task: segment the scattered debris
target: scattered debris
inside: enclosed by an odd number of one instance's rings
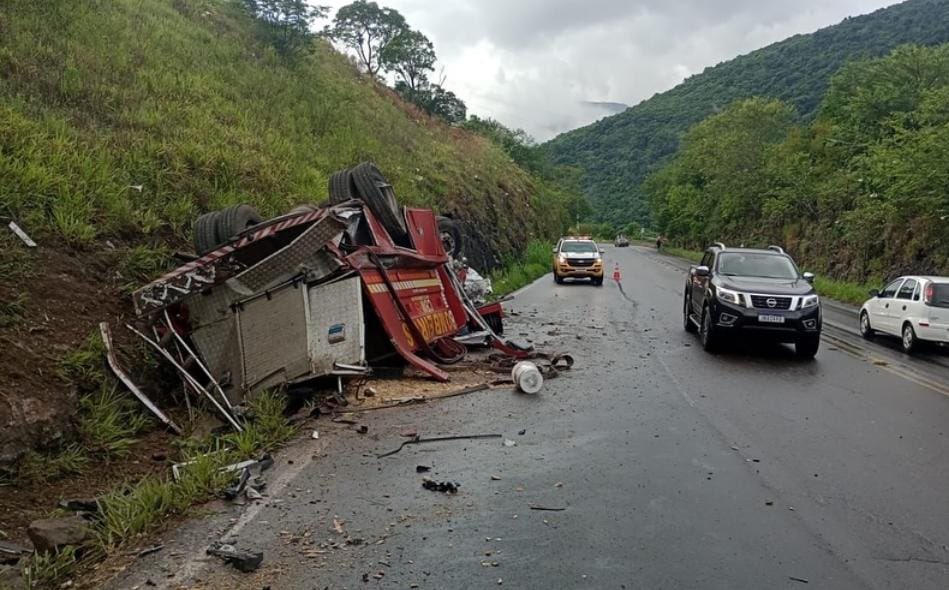
[[[460,485],[459,483],[451,482],[447,481],[439,482],[426,477],[423,480],[422,487],[428,490],[433,491],[452,494],[456,494]]]
[[[100,508],[97,499],[93,498],[89,498],[87,499],[70,499],[62,500],[58,503],[58,507],[69,512],[77,512],[98,513]]]
[[[358,425],[354,430],[360,434],[364,434],[368,433],[369,428],[365,425]]]
[[[343,527],[344,521],[339,520],[339,519],[334,517],[333,522],[333,527],[334,531],[341,535],[346,533]]]
[[[93,538],[93,533],[88,522],[77,515],[63,518],[52,518],[36,520],[30,523],[27,532],[29,537],[38,553],[52,553],[68,546],[78,546]]]
[[[550,507],[539,505],[529,505],[529,509],[539,511],[552,511],[557,512],[564,511],[568,508],[564,507]]]
[[[805,584],[809,584],[809,580],[805,579],[792,576],[788,576],[790,580]]]
[[[163,543],[154,545],[142,548],[136,551],[131,552],[131,554],[138,558],[141,558],[154,553],[161,551],[164,547]]]
[[[257,570],[260,566],[263,560],[263,553],[243,550],[239,550],[231,544],[215,543],[207,548],[207,553],[220,558],[242,572],[249,573]]]
[[[311,435],[311,438],[314,439],[319,439],[319,435],[318,431],[314,430]]]
[[[513,447],[517,445],[516,441],[509,439],[505,439],[503,443],[504,447]]]
[[[517,434],[520,436],[522,436],[526,434],[526,429],[520,429]]]
[[[772,500],[767,500],[765,503],[766,506],[772,506],[774,505],[774,501]]]
[[[445,441],[464,440],[472,440],[494,438],[501,438],[502,434],[476,434],[472,435],[460,435],[437,437],[431,437],[423,438],[417,436],[411,440],[405,441],[397,448],[391,451],[378,455],[377,458],[384,458],[395,454],[401,451],[406,445]]]
[[[502,477],[500,475],[492,474],[490,477],[490,479],[494,481],[498,481],[502,480]]]
[[[20,558],[32,552],[32,549],[13,543],[5,541],[0,541],[0,564],[9,564],[18,562]]]
[[[541,389],[543,385],[543,377],[536,364],[530,361],[521,361],[516,364],[512,370],[512,379],[517,388],[523,393],[532,394],[538,393]]]
[[[416,472],[419,473],[424,473],[432,471],[430,466],[422,465],[417,465],[416,468]]]
[[[99,327],[102,340],[106,350],[106,354],[109,366],[116,375],[142,404],[158,418],[163,423],[173,430],[176,434],[181,435],[182,431],[180,427],[151,401],[135,384],[125,372],[120,365],[114,351],[111,330],[107,322],[100,322]]]
[[[30,238],[28,234],[23,230],[14,222],[10,220],[8,226],[15,235],[27,246],[31,248],[37,247],[37,244]]]

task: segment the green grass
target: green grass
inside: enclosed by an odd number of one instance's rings
[[[20,458],[15,467],[15,476],[12,481],[16,485],[27,485],[54,481],[63,477],[82,473],[86,471],[92,463],[84,448],[76,444],[70,444],[63,448],[42,453],[35,451],[30,451]]]
[[[99,389],[106,380],[105,368],[106,364],[106,349],[97,327],[90,334],[84,342],[74,350],[64,356],[60,361],[60,372],[63,378],[82,391],[93,391]]]
[[[522,257],[518,259],[507,259],[501,269],[491,274],[492,284],[495,297],[502,297],[529,284],[550,271],[552,262],[552,247],[550,243],[538,240],[534,240],[529,243]]]
[[[861,284],[857,283],[833,280],[819,276],[815,278],[814,285],[819,294],[825,297],[842,302],[858,306],[862,305],[869,297],[869,291],[875,288],[879,289],[881,284]]]
[[[563,205],[554,198],[539,198],[538,182],[487,139],[422,116],[395,98],[395,94],[359,74],[346,59],[323,41],[315,41],[311,53],[299,59],[286,60],[263,39],[236,2],[221,0],[114,0],[105,11],[95,3],[9,0],[0,7],[0,81],[0,207],[36,233],[54,233],[77,247],[92,247],[97,238],[111,236],[187,239],[198,213],[240,202],[252,203],[265,215],[281,214],[300,202],[319,202],[326,197],[329,174],[363,160],[374,160],[392,181],[399,199],[408,205],[433,207],[481,228],[499,228],[489,238],[498,253],[511,255],[522,249],[531,236],[551,236],[560,229]],[[158,267],[146,252],[136,252],[130,263],[139,270]]]
[[[662,251],[673,256],[679,257],[696,264],[701,261],[702,257],[704,256],[704,252],[675,247],[663,246]]]

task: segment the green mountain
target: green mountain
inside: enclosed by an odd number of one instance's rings
[[[796,36],[707,69],[668,91],[658,94],[619,114],[556,137],[543,146],[556,163],[577,166],[584,171],[584,187],[599,221],[607,221],[617,225],[649,221],[649,204],[641,185],[645,178],[675,151],[682,135],[688,128],[739,99],[757,96],[780,99],[794,106],[801,117],[808,121],[815,115],[830,78],[844,63],[854,59],[884,55],[897,46],[909,43],[932,45],[949,41],[949,3],[945,0],[909,0],[904,3],[852,18],[810,34]]]

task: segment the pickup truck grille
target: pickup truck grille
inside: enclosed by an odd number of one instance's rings
[[[754,308],[765,309],[786,310],[790,309],[792,299],[789,297],[758,295],[751,295],[752,304]],[[774,304],[769,306],[769,301]]]
[[[567,264],[574,267],[588,267],[593,265],[596,259],[579,259],[567,258]]]

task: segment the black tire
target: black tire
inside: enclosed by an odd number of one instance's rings
[[[913,354],[918,348],[919,344],[913,326],[908,322],[903,325],[901,336],[901,347],[904,353],[909,354]]]
[[[814,358],[819,350],[820,342],[820,334],[815,334],[802,337],[795,342],[795,353],[797,357],[808,360]]]
[[[249,205],[243,204],[231,206],[221,211],[216,224],[216,234],[218,241],[218,245],[226,243],[230,241],[236,236],[249,228],[262,222],[264,220],[255,209]]]
[[[875,330],[872,329],[868,315],[865,311],[861,313],[859,323],[859,327],[862,338],[869,340],[873,338],[875,334]]]
[[[408,244],[408,234],[403,216],[391,186],[375,165],[367,162],[359,165],[352,169],[351,176],[359,197],[369,208],[390,235],[394,242],[402,244]]]
[[[503,324],[502,317],[498,314],[490,314],[485,316],[484,315],[484,319],[493,332],[498,335],[503,335]]]
[[[604,281],[603,277],[597,277],[599,278],[595,278],[591,279],[592,284],[596,286],[602,286]]]
[[[333,205],[345,202],[354,199],[355,195],[351,173],[349,169],[336,172],[330,177],[328,189],[329,199],[329,203]]]
[[[564,279],[560,276],[558,275],[556,271],[554,271],[553,276],[554,274],[554,279],[556,284],[562,284],[564,283]]]
[[[713,324],[711,320],[711,314],[707,304],[703,309],[699,334],[700,341],[704,350],[710,353],[716,352],[718,347],[718,338]]]
[[[445,253],[454,258],[462,258],[464,251],[464,243],[460,229],[455,221],[447,217],[441,216],[437,217],[438,228]]]
[[[193,243],[196,251],[199,255],[203,255],[215,249],[219,243],[216,235],[218,220],[221,212],[216,211],[203,214],[196,219],[193,232]]]
[[[691,319],[691,299],[687,292],[683,299],[683,306],[684,328],[687,333],[696,333],[699,329]]]

